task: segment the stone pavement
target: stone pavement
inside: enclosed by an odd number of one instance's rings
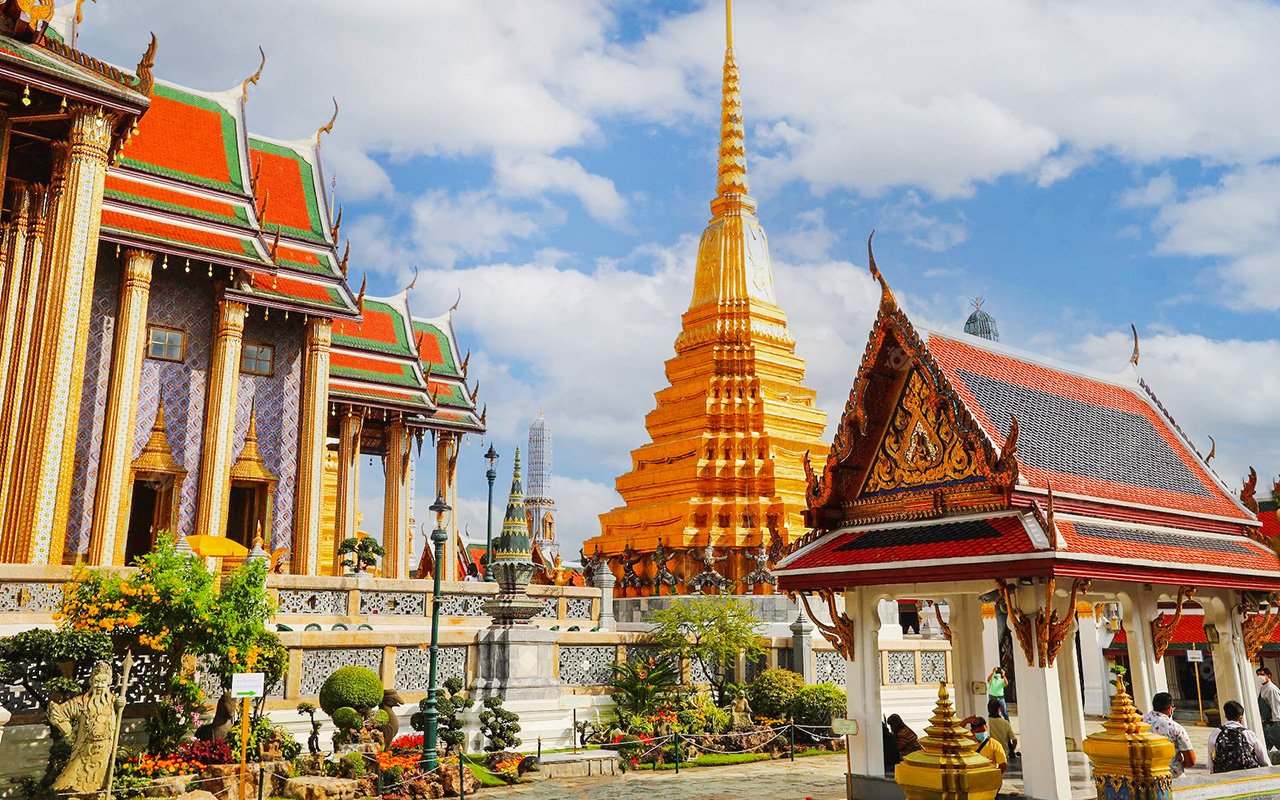
[[[799,758],[793,763],[785,759],[719,767],[707,767],[683,770],[678,776],[672,771],[632,770],[618,778],[576,778],[547,780],[517,786],[502,792],[503,796],[511,795],[523,800],[740,800],[744,798],[768,798],[772,800],[845,800],[845,754]]]
[[[601,777],[554,779],[516,786],[501,793],[525,800],[690,800],[739,800],[743,798],[768,798],[772,800],[844,800],[845,755],[838,754],[798,759],[793,763],[785,759],[730,766],[687,769],[677,775],[672,771],[633,770],[620,777]],[[1090,800],[1095,797],[1092,781],[1087,772],[1087,761],[1081,753],[1071,753],[1073,800]],[[1207,754],[1207,737],[1212,728],[1187,725],[1187,731],[1196,750],[1198,763],[1193,769],[1195,776],[1208,774],[1203,764]],[[1022,788],[1021,777],[1015,770],[1006,779],[1002,796],[1015,796]],[[1102,729],[1099,722],[1091,721],[1086,724],[1089,733]]]

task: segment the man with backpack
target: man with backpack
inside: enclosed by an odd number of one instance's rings
[[[1209,768],[1211,773],[1222,773],[1255,768],[1270,765],[1266,749],[1258,739],[1255,733],[1243,725],[1244,707],[1236,701],[1228,701],[1222,708],[1227,721],[1218,729],[1210,732],[1208,743]]]
[[[1258,699],[1264,734],[1267,749],[1280,748],[1280,688],[1273,682],[1271,670],[1266,667],[1261,667],[1256,670],[1258,685]]]

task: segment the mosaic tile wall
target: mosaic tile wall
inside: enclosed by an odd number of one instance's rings
[[[270,376],[240,375],[237,393],[237,409],[234,454],[239,455],[248,427],[251,407],[256,400],[259,450],[266,466],[278,479],[272,500],[272,548],[291,545],[294,517],[295,491],[298,465],[299,411],[301,396],[303,321],[301,315],[292,315],[287,321],[278,309],[264,320],[262,308],[250,307],[244,333],[244,342],[270,345],[275,348],[274,374]]]
[[[111,251],[104,248],[100,253],[95,278],[82,393],[75,453],[75,470],[71,495],[67,539],[67,552],[85,553],[88,547],[109,382],[115,321],[117,313],[121,266]]]
[[[211,285],[203,278],[197,280],[185,273],[175,260],[165,270],[158,266],[154,269],[147,322],[183,330],[187,335],[185,359],[182,363],[143,359],[137,415],[134,457],[140,453],[148,438],[155,419],[159,397],[163,394],[169,442],[174,457],[187,472],[179,502],[178,530],[185,535],[193,534],[195,509],[198,487],[204,405],[216,309]]]

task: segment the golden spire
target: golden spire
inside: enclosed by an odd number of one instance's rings
[[[717,195],[721,197],[748,194],[745,142],[745,133],[739,89],[739,74],[733,51],[732,0],[726,0],[726,46],[723,72],[721,138],[719,150]]]

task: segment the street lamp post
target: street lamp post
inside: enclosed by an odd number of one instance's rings
[[[493,493],[495,480],[497,476],[496,469],[496,462],[499,456],[491,443],[484,457],[488,461],[489,467],[485,474],[488,484],[488,508],[486,542],[486,547],[484,559],[484,577],[486,581],[492,580],[491,574],[492,556],[492,527]]]
[[[451,508],[440,494],[429,508],[436,516],[436,528],[430,532],[430,539],[434,547],[434,565],[430,651],[429,686],[423,715],[424,731],[422,762],[423,768],[430,773],[438,767],[437,740],[438,734],[437,682],[439,624],[441,597],[441,569],[443,558],[443,549],[448,535],[444,527],[444,516]]]

